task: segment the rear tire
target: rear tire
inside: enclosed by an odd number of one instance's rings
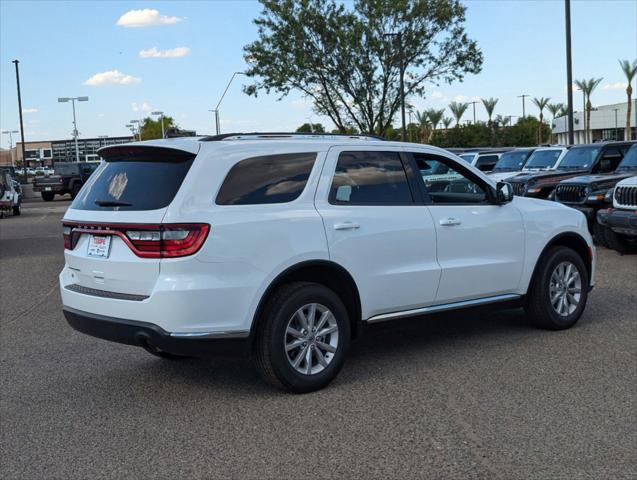
[[[551,330],[560,330],[572,327],[580,318],[586,305],[589,287],[589,281],[588,272],[582,258],[573,250],[567,247],[557,246],[549,249],[540,259],[531,285],[529,289],[525,309],[527,313],[538,327]]]
[[[42,199],[45,201],[51,201],[54,199],[54,195],[56,195],[52,192],[41,192]]]
[[[75,199],[81,188],[81,185],[77,184],[74,184],[70,193],[71,197],[71,199]]]
[[[12,207],[14,217],[15,216],[19,216],[21,213],[21,205],[19,204]]]
[[[630,254],[637,253],[637,238],[632,238],[624,235],[618,234],[611,229],[606,226],[605,237],[608,247],[614,250],[623,255],[626,254]]]
[[[318,390],[326,386],[336,377],[344,362],[350,343],[350,322],[346,308],[340,298],[331,290],[320,284],[308,282],[294,282],[282,286],[275,291],[268,301],[257,327],[253,351],[253,361],[257,370],[265,381],[278,388],[296,393],[304,393]]]

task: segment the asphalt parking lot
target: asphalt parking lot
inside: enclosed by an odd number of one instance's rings
[[[1,477],[6,479],[165,478],[465,478],[512,479],[637,478],[637,256],[623,256],[599,248],[597,285],[582,320],[570,331],[550,332],[533,329],[522,311],[470,312],[389,323],[369,329],[354,343],[350,358],[334,383],[323,391],[299,397],[273,390],[259,380],[248,362],[228,359],[168,361],[158,359],[137,348],[105,342],[72,331],[63,318],[56,277],[64,262],[60,220],[69,201],[35,202],[25,203],[22,216],[0,220],[1,363],[0,396]]]

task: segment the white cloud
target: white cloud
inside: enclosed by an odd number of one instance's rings
[[[624,82],[616,82],[618,83],[610,84],[606,84],[601,88],[604,90],[615,89],[619,89],[624,90],[627,88],[628,84]]]
[[[37,113],[39,111],[38,108],[23,108],[23,113],[26,114],[33,113]]]
[[[434,99],[440,99],[444,97],[443,93],[439,91],[435,91],[431,94],[431,98]]]
[[[84,85],[93,86],[116,85],[130,85],[140,83],[142,79],[129,75],[127,75],[117,70],[108,71],[99,73],[94,75],[84,82]]]
[[[122,15],[117,21],[117,25],[125,27],[132,27],[132,28],[174,24],[179,22],[184,19],[174,16],[161,15],[157,9],[141,9],[139,10],[131,10]]]
[[[96,116],[101,117],[105,117],[105,113],[98,113],[98,115]]]
[[[146,50],[142,50],[138,53],[140,58],[174,58],[187,56],[190,52],[190,48],[186,47],[179,47],[163,50],[159,50],[156,46]]]
[[[147,113],[151,111],[152,111],[152,107],[146,102],[141,103],[143,104],[138,104],[137,102],[133,102],[131,105],[133,112],[142,112]]]
[[[469,97],[462,95],[457,95],[453,97],[453,100],[457,102],[465,102],[470,99],[469,98]]]

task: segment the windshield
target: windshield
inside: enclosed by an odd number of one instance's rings
[[[54,170],[56,175],[72,175],[78,173],[77,164],[66,164],[60,163],[62,164],[56,164]]]
[[[477,154],[478,153],[469,153],[471,154],[466,154],[460,155],[460,159],[461,158],[469,163],[472,163],[475,158]]]
[[[600,150],[600,147],[583,147],[579,148],[573,148],[569,150],[560,164],[559,169],[583,169],[591,167]]]
[[[502,155],[497,163],[494,168],[494,171],[505,171],[520,170],[524,164],[529,155],[530,151],[509,151],[511,152],[506,152]]]
[[[529,159],[523,169],[545,169],[552,168],[555,164],[559,158],[562,152],[562,149],[552,149],[548,150],[537,150],[531,154]]]
[[[635,144],[626,153],[624,158],[620,164],[617,170],[631,169],[637,169],[637,144]]]

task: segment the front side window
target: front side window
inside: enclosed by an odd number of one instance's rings
[[[218,205],[247,205],[285,203],[290,202],[298,198],[304,189],[316,159],[317,153],[292,153],[249,158],[239,162],[232,167],[226,177],[215,200]]]
[[[470,204],[483,203],[488,200],[485,190],[469,175],[449,161],[423,154],[415,153],[414,159],[425,186],[428,195],[432,204]]]
[[[363,152],[342,152],[339,156],[331,187],[329,199],[330,203],[340,205],[405,205],[413,203],[413,199],[404,168],[398,152],[367,151]]]

